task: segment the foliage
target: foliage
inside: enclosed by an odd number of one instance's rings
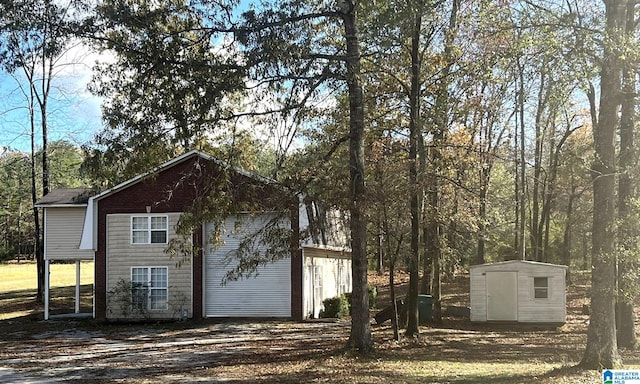
[[[372,285],[368,285],[367,289],[369,302],[369,309],[377,308],[376,307],[377,303],[378,291],[376,287]],[[349,304],[349,307],[351,307],[352,293],[348,292],[343,294],[346,298]]]
[[[106,99],[102,109],[107,128],[95,138],[99,147],[92,149],[96,163],[91,168],[97,173],[100,164],[112,167],[103,179],[115,174],[125,178],[136,174],[150,165],[158,164],[176,154],[192,148],[201,148],[209,142],[220,143],[234,143],[240,128],[235,123],[232,111],[244,86],[246,72],[229,34],[228,25],[233,4],[222,2],[203,4],[174,0],[153,5],[145,1],[106,0],[98,4],[93,22],[97,26],[91,37],[97,48],[115,53],[115,62],[99,64],[90,90]],[[233,144],[222,160],[233,162]]]
[[[8,248],[4,247],[0,247],[0,263],[1,263],[14,259],[17,253],[15,249]]]
[[[223,284],[229,281],[234,281],[244,277],[257,276],[259,273],[258,268],[286,258],[290,256],[291,248],[291,229],[285,225],[288,220],[284,220],[286,215],[281,214],[277,215],[261,225],[259,229],[252,233],[241,233],[243,236],[238,248],[225,257],[225,265],[228,269],[223,281]],[[235,225],[240,226],[247,223],[240,222]]]
[[[107,292],[107,310],[112,317],[125,319],[132,318],[137,318],[142,317],[147,319],[151,316],[147,308],[145,299],[140,300],[140,292],[143,287],[139,284],[135,284],[128,280],[121,277],[116,283],[112,289]],[[138,295],[138,302],[133,298]]]
[[[345,317],[349,315],[350,308],[350,304],[345,295],[341,295],[336,297],[324,299],[323,302],[323,308],[320,312],[319,316],[322,318],[340,318]]]
[[[29,154],[17,151],[5,151],[0,157],[0,178],[3,188],[0,193],[0,232],[2,239],[2,246],[6,251],[11,253],[10,259],[23,255],[33,255],[35,234],[34,228],[33,204],[30,194],[30,175],[31,159]],[[55,141],[50,144],[51,184],[54,188],[70,188],[85,185],[85,179],[80,176],[80,164],[82,160],[82,154],[80,150],[67,141]],[[37,161],[37,172],[42,174],[41,162]],[[35,186],[40,187],[42,183],[38,181]],[[41,156],[41,150],[35,156]]]

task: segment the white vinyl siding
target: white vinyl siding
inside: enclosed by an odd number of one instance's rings
[[[48,207],[44,208],[45,216],[45,258],[49,260],[92,260],[95,253],[91,250],[80,250],[79,248],[84,222],[86,207]]]
[[[483,322],[489,320],[499,320],[488,315],[488,291],[487,280],[490,273],[503,272],[510,272],[517,275],[517,321],[535,323],[562,323],[566,321],[566,289],[565,282],[566,266],[527,261],[508,261],[499,263],[471,266],[470,271],[471,282],[470,287],[471,321]],[[542,298],[537,296],[543,296],[546,292],[546,297]],[[546,279],[546,287],[543,285]]]
[[[136,244],[131,244],[131,224],[132,220],[130,214],[109,214],[107,218],[106,254],[107,266],[107,292],[114,289],[117,285],[119,280],[132,281],[132,268],[143,267],[162,267],[167,269],[167,276],[166,305],[165,309],[155,309],[149,311],[149,316],[154,319],[173,319],[181,318],[184,311],[187,311],[189,317],[192,316],[192,262],[183,262],[180,257],[173,257],[164,252],[168,244],[150,244],[143,246]],[[167,218],[168,240],[176,236],[174,228],[180,216],[179,212],[162,215]],[[117,306],[107,294],[107,318],[119,318],[123,315],[118,312]],[[154,300],[161,301],[163,293],[160,289],[154,294]]]
[[[303,247],[303,269],[304,273],[303,284],[303,316],[306,318],[317,318],[320,312],[323,308],[323,300],[341,295],[352,291],[351,274],[351,264],[350,253],[321,247]]]
[[[237,261],[228,259],[238,248],[240,242],[248,236],[254,234],[268,222],[275,217],[275,214],[264,214],[256,216],[244,214],[237,217],[231,217],[225,220],[224,230],[220,237],[223,243],[216,246],[209,244],[208,240],[211,236],[213,225],[209,223],[204,228],[204,237],[206,241],[204,271],[205,290],[204,295],[204,313],[206,317],[291,317],[291,261],[289,257],[258,267],[257,274],[241,278],[236,281],[229,281],[223,284],[223,280],[227,272],[237,265]],[[260,246],[260,252],[267,252],[267,246]],[[280,224],[286,227],[290,225],[287,219]]]

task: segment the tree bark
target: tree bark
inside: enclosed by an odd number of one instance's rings
[[[633,95],[636,93],[635,74],[634,68],[628,64],[624,66],[622,85],[624,97],[622,101],[620,131],[620,167],[618,183],[618,214],[621,225],[618,232],[618,242],[621,252],[618,261],[618,300],[616,314],[617,337],[618,347],[634,348],[637,343],[635,332],[635,317],[633,303],[635,298],[633,282],[629,280],[629,276],[637,273],[637,262],[629,254],[635,246],[638,236],[638,230],[632,220],[632,213],[631,200],[636,197],[636,190],[635,181],[632,175],[637,165],[637,153],[634,146],[635,124],[635,99]],[[634,3],[629,2],[627,10],[626,32],[628,36],[633,36],[635,25]]]
[[[571,276],[572,271],[571,264],[571,252],[573,236],[572,231],[574,209],[573,208],[576,197],[576,188],[573,184],[573,174],[571,177],[572,180],[571,191],[568,198],[566,213],[566,221],[563,233],[563,240],[561,248],[561,259],[563,260],[563,264],[567,266],[566,279],[568,285],[571,281],[572,277]]]
[[[348,345],[363,354],[369,353],[373,347],[369,315],[369,305],[367,285],[366,219],[363,213],[365,200],[364,124],[364,109],[363,90],[361,82],[360,53],[357,25],[357,16],[358,0],[345,2],[347,6],[342,15],[347,49],[346,62],[350,115],[349,123],[350,135],[349,145],[350,161],[350,176],[351,192],[350,221],[352,256],[352,282],[353,286],[352,301],[352,319],[350,336]]]
[[[421,192],[418,180],[418,158],[417,153],[419,136],[421,132],[419,120],[420,102],[420,70],[421,66],[419,54],[420,36],[422,20],[421,11],[418,11],[415,17],[411,39],[411,85],[409,99],[410,108],[409,135],[410,140],[409,147],[409,179],[411,236],[410,241],[411,252],[409,258],[409,288],[406,300],[407,310],[407,327],[405,333],[407,337],[419,336],[419,317],[418,304],[419,282],[420,248],[420,199],[419,195]]]
[[[516,151],[519,155],[516,162],[518,166],[516,172],[516,202],[517,206],[516,211],[517,218],[516,231],[516,246],[515,255],[517,260],[526,260],[526,211],[525,206],[526,184],[525,173],[526,175],[525,142],[525,108],[524,69],[522,64],[518,58],[517,62],[519,83],[518,93],[516,98],[517,114],[519,118],[517,122],[516,147]]]
[[[34,248],[33,250],[36,261],[37,279],[37,286],[36,303],[44,303],[44,290],[45,279],[44,256],[41,246],[41,232],[39,212],[38,208],[34,207],[37,201],[37,184],[36,180],[37,176],[36,167],[37,160],[36,157],[34,104],[33,95],[32,93],[31,96],[29,110],[30,117],[31,137],[31,156],[30,160],[31,176],[31,197],[33,206],[34,226]]]
[[[594,202],[592,241],[591,313],[587,336],[587,345],[580,365],[585,368],[594,369],[608,369],[620,367],[622,363],[618,350],[616,338],[615,315],[616,278],[615,267],[615,181],[616,165],[615,136],[618,120],[621,74],[621,67],[617,47],[623,34],[626,17],[627,1],[623,0],[606,1],[606,38],[602,63],[600,85],[600,108],[597,125],[593,129],[595,149],[595,158],[592,171]]]

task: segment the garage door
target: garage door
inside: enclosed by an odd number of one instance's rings
[[[224,243],[215,247],[209,245],[205,246],[205,285],[204,300],[206,317],[291,317],[291,262],[289,258],[278,261],[258,268],[258,275],[244,278],[221,285],[223,279],[226,273],[237,264],[236,260],[229,261],[227,257],[235,251],[242,240],[255,233],[276,215],[270,215],[254,216],[246,214],[229,218],[225,221],[225,229],[221,236]],[[213,227],[210,223],[205,228],[205,239],[209,237]],[[261,245],[260,250],[265,253],[266,247]]]

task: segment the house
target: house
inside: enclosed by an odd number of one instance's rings
[[[100,320],[139,318],[160,319],[222,317],[271,317],[301,319],[315,315],[322,300],[351,290],[350,272],[351,262],[346,236],[337,211],[321,211],[316,204],[305,201],[273,181],[227,165],[203,152],[191,151],[105,191],[71,190],[53,191],[37,203],[43,209],[45,220],[45,266],[54,260],[94,260],[94,298],[93,317]],[[225,213],[225,217],[204,214],[203,204],[233,206],[233,213]],[[177,227],[190,219],[193,230],[186,234]],[[50,317],[46,306],[45,318]]]
[[[492,322],[547,323],[560,324],[566,322],[566,292],[565,279],[567,266],[529,261],[514,260],[502,262],[470,266],[470,317],[473,322]]]

